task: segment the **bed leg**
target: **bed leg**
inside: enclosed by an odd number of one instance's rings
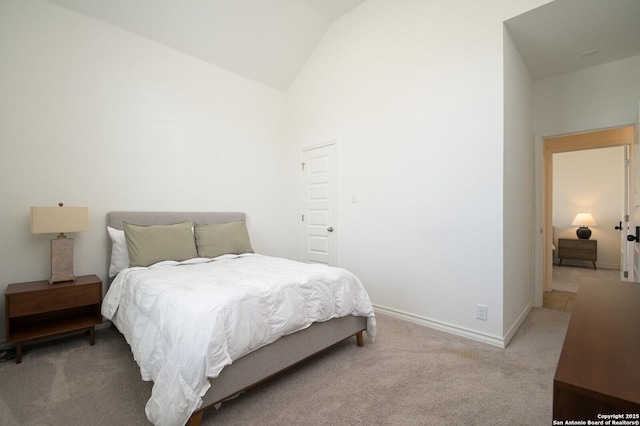
[[[188,421],[186,426],[200,426],[204,411],[205,410],[198,410],[193,413]]]
[[[360,332],[356,333],[357,344],[359,347],[363,347],[364,346],[363,331],[358,331]]]

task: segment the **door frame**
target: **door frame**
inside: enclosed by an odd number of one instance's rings
[[[630,153],[633,171],[634,147],[634,136],[635,126],[628,125],[619,127],[540,138],[542,149],[542,207],[541,212],[542,218],[540,231],[542,235],[541,248],[541,255],[542,273],[540,279],[536,279],[536,293],[534,298],[535,306],[542,306],[543,291],[552,291],[552,253],[553,234],[552,230],[553,224],[552,218],[553,208],[552,202],[553,198],[553,154],[557,153],[620,146],[629,146]],[[633,182],[629,188],[629,194],[633,193]]]

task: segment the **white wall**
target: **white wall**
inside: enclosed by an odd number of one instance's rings
[[[544,2],[538,1],[465,3],[463,14],[459,4],[446,1],[393,1],[369,0],[333,24],[287,94],[289,137],[292,143],[292,159],[306,146],[334,139],[339,147],[338,172],[339,225],[335,226],[340,248],[340,263],[360,276],[375,304],[386,312],[419,322],[500,344],[511,324],[504,325],[503,303],[516,303],[515,313],[509,307],[508,322],[513,322],[525,304],[528,282],[504,296],[505,275],[516,280],[512,268],[505,273],[503,250],[521,244],[504,238],[503,213],[527,211],[527,206],[504,205],[505,180],[507,170],[530,191],[529,171],[514,166],[533,154],[523,141],[528,123],[515,124],[507,142],[503,126],[503,21]],[[533,261],[530,249],[514,253],[510,259],[526,265]],[[508,87],[525,86],[523,95],[508,102],[526,102],[526,81],[520,73]],[[476,304],[488,305],[488,321],[476,320]],[[526,217],[517,229],[533,229],[533,221]],[[504,143],[515,144],[505,158]],[[358,194],[359,203],[351,203],[351,193]],[[525,104],[516,119],[527,116]]]
[[[590,227],[592,231],[591,239],[598,243],[597,267],[620,269],[620,232],[614,229],[620,220],[623,199],[624,147],[614,147],[553,154],[553,223],[557,245],[557,238],[576,238],[576,226],[570,225],[578,212],[590,212],[598,225]],[[577,261],[580,266],[586,263]],[[572,264],[568,259],[566,264]]]
[[[638,116],[638,104],[640,97],[640,56],[612,62],[571,73],[545,79],[534,82],[534,108],[533,121],[536,134],[544,137],[576,132],[620,126],[636,123]]]
[[[90,232],[70,235],[75,239],[75,271],[78,275],[95,273],[106,280],[108,246],[104,215],[110,210],[197,210],[246,211],[254,249],[259,252],[290,257],[296,255],[297,238],[287,232],[289,196],[285,188],[286,135],[284,94],[138,36],[43,1],[16,1],[0,1],[0,180],[2,236],[0,246],[0,293],[11,282],[45,279],[49,276],[49,241],[55,235],[32,235],[29,230],[29,206],[57,204],[60,200],[69,205],[90,207]],[[4,314],[2,310],[0,329],[4,332]]]
[[[518,64],[503,67],[503,61],[513,61],[513,51],[503,45],[503,21],[549,0],[465,2],[463,13],[460,4],[442,0],[369,0],[332,25],[285,98],[283,94],[134,35],[40,0],[0,2],[0,126],[2,191],[6,201],[0,219],[5,226],[0,252],[0,290],[10,282],[45,278],[48,274],[49,236],[28,234],[28,207],[35,204],[53,205],[59,201],[90,207],[91,231],[75,235],[77,274],[96,273],[106,279],[107,238],[103,228],[105,212],[116,209],[243,210],[249,213],[249,228],[257,251],[294,258],[298,253],[298,156],[302,147],[334,139],[338,146],[339,263],[359,274],[377,305],[402,317],[501,345],[524,302],[527,284],[505,290],[505,281],[518,278],[513,269],[505,268],[505,253],[520,244],[503,236],[513,228],[503,222],[503,215],[526,209],[504,200],[507,178],[527,183],[527,171],[512,166],[529,156],[518,149],[528,124],[505,122],[526,116],[526,104],[512,118],[504,118],[504,106],[526,102],[526,84]],[[488,305],[488,322],[474,319],[477,303]],[[523,265],[530,261],[528,251],[507,258]],[[525,90],[522,96],[504,97],[506,88]],[[505,73],[516,72],[513,81],[505,83]],[[359,203],[351,203],[351,193],[358,193]]]
[[[532,112],[532,80],[506,28],[504,34],[504,186],[503,200],[504,240],[504,333],[507,339],[511,338],[533,305],[534,273],[533,267],[534,249],[534,173],[534,141],[531,118]]]

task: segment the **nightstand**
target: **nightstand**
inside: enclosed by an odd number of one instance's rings
[[[558,241],[558,250],[559,266],[561,266],[564,259],[587,260],[592,262],[594,270],[596,269],[597,251],[597,240],[587,239],[564,239],[560,238]]]
[[[16,364],[21,362],[23,342],[70,332],[88,331],[90,335],[90,344],[95,345],[94,327],[102,322],[101,308],[102,296],[102,281],[95,275],[77,277],[76,281],[53,284],[49,284],[47,280],[9,284],[6,289],[5,296],[5,320],[6,342],[16,342]]]

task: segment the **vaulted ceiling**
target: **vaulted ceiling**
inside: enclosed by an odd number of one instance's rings
[[[320,40],[331,23],[365,0],[146,0],[48,0],[53,3],[132,32],[234,72],[284,91],[288,88]]]
[[[640,54],[640,0],[557,0],[504,22],[532,78],[536,80],[586,68]]]
[[[48,0],[56,4],[127,30],[283,91],[287,90],[331,23],[367,0],[76,0]],[[640,0],[557,0],[508,20],[505,24],[531,75],[534,80],[568,72],[631,56],[640,55]]]

